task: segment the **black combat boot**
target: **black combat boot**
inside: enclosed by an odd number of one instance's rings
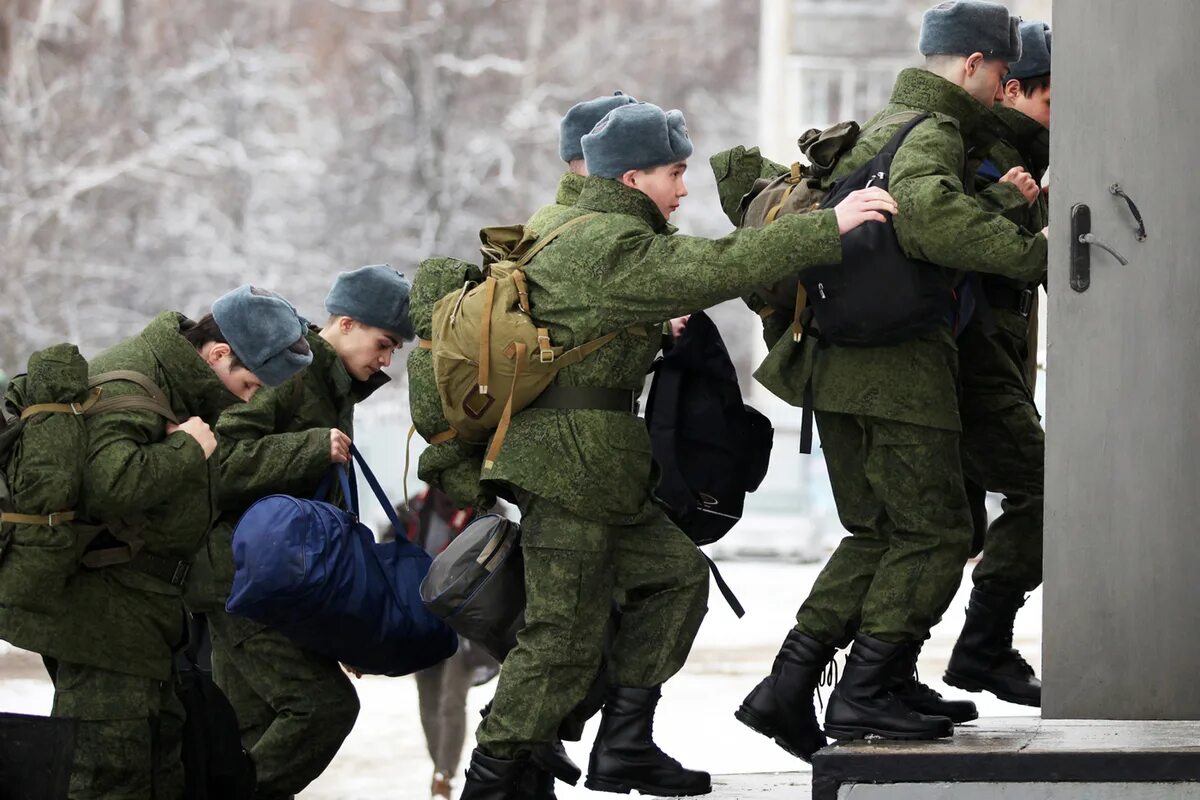
[[[600,726],[590,757],[586,788],[595,791],[627,793],[635,789],[644,794],[669,797],[701,795],[711,792],[711,779],[708,773],[686,769],[658,748],[653,739],[653,719],[661,688],[610,687],[606,695]]]
[[[860,633],[856,636],[840,680],[831,694],[826,710],[826,735],[841,740],[862,738],[871,735],[894,739],[934,739],[953,735],[953,722],[948,718],[917,713],[897,698],[890,689],[896,675],[906,669],[911,642],[888,643]]]
[[[892,693],[914,711],[926,715],[947,717],[957,724],[968,722],[978,718],[978,712],[974,703],[968,700],[949,700],[944,698],[936,691],[919,680],[916,666],[923,642],[914,641],[908,644],[909,651],[893,676],[891,687]]]
[[[976,588],[972,591],[963,629],[952,653],[944,679],[947,684],[971,692],[987,691],[1008,702],[1036,707],[1041,706],[1041,683],[1030,666],[1012,645],[1015,616],[1026,600],[1023,593],[992,593]]]
[[[529,766],[528,757],[522,754],[513,759],[502,759],[488,756],[477,747],[472,753],[460,800],[525,800],[529,796],[523,793],[522,783]]]
[[[542,744],[533,749],[530,756],[531,761],[550,775],[573,786],[577,784],[582,774],[581,769],[573,761],[566,752],[560,739],[555,739],[550,742]]]
[[[813,754],[828,743],[818,724],[813,706],[813,696],[824,670],[836,653],[834,646],[822,644],[812,637],[791,630],[774,661],[771,674],[760,682],[743,701],[734,715],[736,719],[760,734],[772,739],[787,752],[807,762],[811,760]]]
[[[515,797],[524,800],[556,800],[556,795],[554,790],[555,776],[543,769],[531,760],[520,777],[518,792]]]

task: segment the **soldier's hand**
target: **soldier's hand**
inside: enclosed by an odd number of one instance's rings
[[[330,430],[331,456],[331,463],[348,463],[350,459],[350,455],[351,439],[343,432],[335,428]]]
[[[691,315],[675,318],[670,321],[672,336],[677,339],[683,332]]]
[[[874,187],[852,192],[834,208],[837,219],[839,234],[843,235],[868,221],[886,222],[885,213],[894,215],[898,214],[898,205],[889,193],[880,188]]]
[[[1033,204],[1039,196],[1040,188],[1030,173],[1022,167],[1015,167],[1010,170],[1000,179],[999,183],[1011,183],[1019,189],[1029,204]]]
[[[167,434],[170,435],[178,431],[182,431],[190,436],[199,444],[203,451],[206,461],[216,449],[216,438],[209,425],[199,417],[193,416],[181,424],[167,423]]]

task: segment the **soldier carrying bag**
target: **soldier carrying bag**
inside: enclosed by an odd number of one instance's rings
[[[115,531],[78,520],[76,515],[87,452],[87,418],[99,414],[126,411],[149,411],[173,423],[178,422],[162,390],[143,374],[130,371],[112,371],[89,378],[87,363],[73,344],[59,344],[32,354],[26,374],[17,376],[9,386],[0,413],[0,603],[38,613],[54,613],[69,577],[81,567],[99,567],[123,563],[158,574],[160,560],[141,549],[142,542],[131,532]],[[115,381],[133,382],[146,393],[104,398],[104,386]]]
[[[552,345],[547,328],[534,322],[523,268],[546,246],[568,229],[597,215],[586,214],[573,218],[542,238],[531,240],[520,226],[484,229],[484,254],[496,259],[486,267],[483,283],[466,282],[460,290],[444,296],[433,308],[433,341],[421,345],[433,349],[433,367],[444,414],[456,438],[475,443],[492,442],[485,456],[484,469],[490,469],[498,455],[511,422],[512,415],[530,405],[552,383],[558,371],[579,362],[617,337],[616,331],[568,350]]]

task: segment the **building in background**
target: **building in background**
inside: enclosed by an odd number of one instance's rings
[[[765,154],[786,164],[797,159],[796,139],[808,128],[822,128],[843,120],[865,121],[887,101],[896,75],[901,69],[921,63],[917,47],[921,16],[934,0],[760,0],[759,142]],[[1012,11],[1028,19],[1050,19],[1051,0],[1014,0],[1007,4]]]

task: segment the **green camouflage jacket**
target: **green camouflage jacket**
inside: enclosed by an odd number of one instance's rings
[[[948,284],[956,283],[966,270],[1003,275],[1021,280],[1040,280],[1046,266],[1047,240],[1039,234],[1031,234],[998,214],[986,211],[964,188],[964,167],[976,142],[983,148],[993,141],[979,124],[992,114],[959,87],[927,71],[909,68],[899,75],[889,104],[862,128],[865,133],[839,163],[831,179],[836,180],[872,158],[907,120],[894,120],[873,129],[877,122],[904,112],[931,112],[931,117],[914,128],[894,156],[888,188],[901,209],[893,222],[899,243],[908,256],[944,267]],[[816,410],[865,415],[943,429],[961,430],[958,403],[958,360],[956,343],[948,327],[943,327],[897,345],[863,348],[807,345],[804,353],[785,335],[779,340],[757,374],[772,391],[798,406],[811,369]],[[1001,191],[1020,192],[1007,183]]]
[[[429,445],[421,453],[418,463],[418,477],[442,490],[459,506],[474,505],[484,508],[490,507],[495,501],[486,491],[481,491],[479,480],[486,447],[455,440]],[[547,234],[547,223],[575,204],[585,181],[584,177],[566,171],[560,178],[554,202],[537,210],[524,225],[528,230],[538,235]],[[441,402],[434,392],[414,393],[414,389],[422,388],[420,377],[432,378],[431,354],[417,350],[410,354],[410,403],[415,407],[421,403]],[[418,363],[426,374],[413,375]],[[435,413],[431,408],[426,414]]]
[[[299,497],[311,497],[330,466],[330,429],[337,428],[353,438],[353,407],[390,379],[381,371],[365,382],[352,379],[332,345],[320,336],[320,329],[311,326],[306,338],[314,357],[311,365],[287,383],[275,388],[262,388],[250,401],[230,408],[222,414],[216,426],[219,442],[216,458],[220,471],[220,517],[196,561],[188,586],[188,607],[201,611],[218,601],[222,608],[231,588],[234,571],[231,544],[233,530],[241,514],[254,502],[270,494],[286,494]],[[335,492],[331,499],[338,500],[341,492]]]
[[[579,364],[559,372],[558,384],[639,391],[661,344],[658,323],[727,300],[811,266],[839,262],[842,248],[833,211],[787,217],[764,229],[738,231],[718,240],[668,234],[669,225],[647,195],[611,180],[589,176],[575,206],[546,217],[548,231],[579,215],[600,212],[597,217],[567,230],[528,265],[529,296],[536,320],[548,327],[554,345],[572,347],[617,330],[617,338]],[[586,516],[614,524],[627,524],[643,513],[654,485],[649,440],[643,421],[635,416],[599,410],[556,410],[532,408],[517,414],[493,469],[483,472],[483,478],[507,482]]]
[[[959,341],[962,391],[961,405],[964,413],[976,415],[996,410],[1020,402],[1032,402],[1032,384],[1029,373],[1029,319],[1009,307],[992,309],[996,331],[989,335],[984,332],[980,316],[976,315]],[[1049,164],[1049,130],[1026,115],[1003,106],[995,106],[992,122],[998,140],[989,150],[988,159],[995,171],[1002,175],[1015,167],[1023,167],[1040,182]],[[1002,185],[980,175],[977,179],[980,203],[986,208],[1002,214],[1029,232],[1039,231],[1048,224],[1048,201],[1044,193],[1031,205],[1020,195],[1012,202],[1010,192],[997,191]],[[1036,292],[1038,283],[988,275],[983,278],[986,285],[1006,287],[1015,292],[1028,289]]]
[[[586,178],[567,171],[560,178],[554,203],[542,207],[533,214],[524,226],[539,236],[547,232],[546,228],[547,222],[561,213],[563,209],[574,206],[585,184]]]
[[[136,522],[147,551],[169,559],[192,559],[216,517],[216,457],[205,460],[200,446],[185,432],[166,434],[167,421],[150,412],[128,411],[97,415],[86,420],[89,440],[81,504],[86,520],[122,527]],[[183,641],[181,589],[126,565],[93,569],[82,569],[68,581],[59,612],[40,616],[0,606],[0,638],[50,657],[159,680],[167,679],[171,671],[172,650]],[[178,419],[199,416],[212,425],[223,409],[237,401],[178,331],[184,316],[169,312],[158,315],[140,335],[116,345],[90,361],[90,374],[129,369],[147,375],[164,391]],[[144,391],[132,383],[105,384],[106,397]]]

